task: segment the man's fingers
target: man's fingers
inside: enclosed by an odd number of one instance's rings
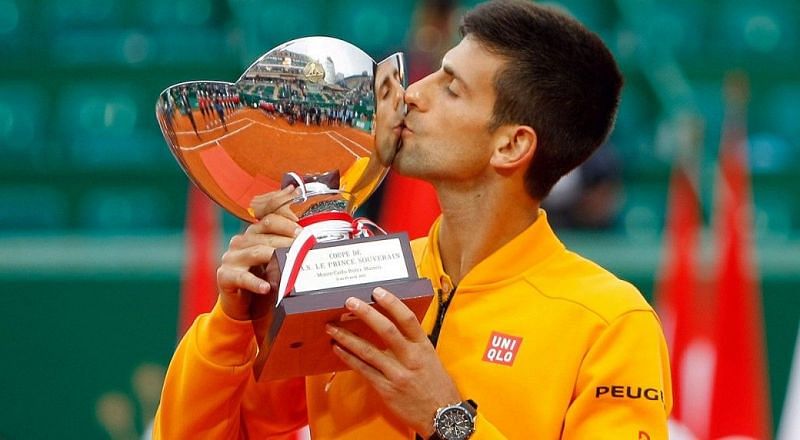
[[[372,297],[386,312],[396,324],[400,331],[410,340],[416,342],[428,341],[428,337],[414,313],[401,301],[393,294],[386,289],[378,287],[374,289]]]
[[[244,270],[251,267],[269,263],[276,248],[266,245],[254,245],[242,249],[230,250],[223,255],[222,260],[223,266],[231,266],[236,270]]]
[[[360,373],[361,374],[376,387],[387,379],[380,372],[346,350],[339,345],[333,344],[333,352],[347,365],[352,369]]]
[[[275,191],[256,196],[251,201],[250,205],[253,210],[254,216],[260,219],[265,216],[276,212],[284,205],[295,197],[295,188],[293,185],[289,185],[279,191]]]
[[[246,230],[245,234],[270,234],[279,235],[287,237],[295,237],[299,232],[300,226],[294,221],[276,213],[273,213],[266,216],[258,222],[251,225]]]
[[[270,286],[266,281],[245,270],[237,270],[220,267],[217,272],[217,280],[221,289],[230,292],[235,292],[238,288],[256,293],[264,294],[269,292]]]
[[[296,222],[300,220],[299,219],[296,214],[292,211],[289,204],[286,204],[282,206],[275,212],[278,214],[282,216],[290,219]]]
[[[281,248],[290,247],[294,240],[294,238],[269,234],[242,234],[234,236],[231,240],[229,247],[232,251],[245,249],[254,246],[260,245],[275,248]]]
[[[397,360],[383,352],[367,341],[357,336],[345,329],[330,324],[326,326],[326,332],[343,348],[366,364],[380,372],[384,376],[390,378],[396,376],[400,366]]]
[[[364,302],[356,298],[352,297],[347,299],[345,306],[357,317],[361,320],[384,341],[389,349],[397,356],[401,359],[407,359],[409,355],[410,343],[393,322],[388,318]]]

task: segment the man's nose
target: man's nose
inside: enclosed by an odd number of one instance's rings
[[[422,99],[420,92],[421,90],[420,84],[421,80],[408,86],[405,92],[404,96],[404,100],[406,105],[407,111],[409,111],[414,108],[418,109],[421,107]]]
[[[416,109],[420,111],[427,111],[428,105],[430,102],[429,96],[431,96],[431,88],[435,85],[437,72],[434,72],[409,85],[406,90],[405,97],[405,102],[407,106],[407,110]]]
[[[390,97],[392,105],[396,110],[405,104],[405,90],[401,83],[397,82],[392,89],[390,93]]]

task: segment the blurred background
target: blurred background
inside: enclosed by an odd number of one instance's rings
[[[182,286],[199,267],[212,266],[228,237],[242,229],[238,220],[218,212],[209,217],[187,215],[188,181],[167,148],[154,118],[155,99],[164,88],[184,80],[234,80],[260,55],[286,40],[309,35],[329,35],[352,42],[378,60],[399,49],[408,52],[412,80],[436,69],[441,55],[457,41],[457,17],[477,1],[258,0],[0,0],[0,341],[0,439],[91,438],[139,438],[154,413],[163,375],[181,330]],[[633,283],[661,310],[670,342],[700,334],[712,341],[727,334],[736,351],[728,360],[718,344],[717,365],[732,365],[734,382],[717,386],[734,392],[729,400],[751,403],[718,420],[742,418],[767,427],[753,438],[772,438],[783,421],[782,438],[791,438],[788,419],[800,419],[800,389],[793,401],[790,383],[800,312],[800,4],[796,0],[567,0],[554,3],[597,31],[617,57],[626,78],[620,114],[610,141],[585,165],[560,182],[546,205],[566,244]],[[732,266],[719,263],[729,237],[724,234],[721,160],[726,147],[741,152],[745,186],[735,210],[739,219],[741,271],[754,287],[731,297],[735,304],[726,308],[720,275]],[[431,199],[422,187],[396,199],[403,182],[393,179],[365,208],[365,214],[420,236],[428,224],[405,225],[391,209],[427,209]],[[691,421],[685,405],[675,418],[695,431],[696,438],[715,437],[711,416]],[[189,241],[183,231],[200,217],[201,232]],[[670,281],[688,279],[693,288],[670,288]]]

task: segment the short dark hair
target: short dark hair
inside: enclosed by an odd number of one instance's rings
[[[496,96],[490,130],[494,130],[505,124],[519,124],[531,126],[537,134],[537,148],[525,176],[527,192],[535,199],[542,200],[561,177],[586,160],[606,139],[614,123],[623,80],[613,56],[600,38],[577,21],[554,9],[521,0],[501,0],[484,3],[469,11],[463,18],[460,30],[462,37],[472,37],[487,50],[506,59],[506,64],[498,72],[494,79]]]

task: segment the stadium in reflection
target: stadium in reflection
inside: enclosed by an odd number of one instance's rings
[[[232,213],[245,220],[254,220],[252,211],[247,211],[254,196],[278,190],[289,172],[304,177],[325,174],[338,174],[338,182],[328,190],[343,196],[350,211],[354,211],[378,185],[387,172],[399,139],[376,131],[391,129],[403,115],[402,96],[404,71],[402,54],[396,54],[377,64],[361,50],[343,41],[325,37],[310,37],[289,42],[272,50],[253,63],[235,83],[200,81],[177,84],[162,92],[156,106],[157,118],[171,150],[191,179],[213,199]],[[380,98],[390,103],[379,103],[376,115],[376,72],[383,76],[382,87],[393,87],[394,93],[383,93]],[[376,151],[376,139],[382,139],[382,155]]]

